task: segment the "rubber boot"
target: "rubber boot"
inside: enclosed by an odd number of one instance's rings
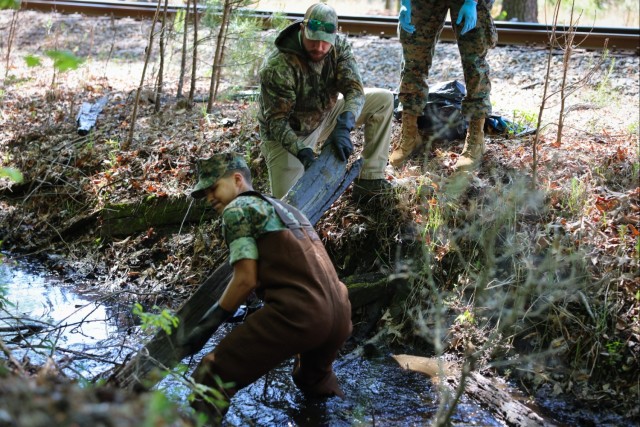
[[[401,139],[398,145],[394,149],[390,156],[389,160],[391,165],[396,168],[400,167],[417,147],[421,141],[421,136],[418,129],[418,116],[403,112],[402,120]]]
[[[470,121],[465,140],[465,143],[461,154],[453,168],[457,170],[467,171],[475,169],[479,166],[485,151],[484,131],[483,130],[485,119],[476,119]]]

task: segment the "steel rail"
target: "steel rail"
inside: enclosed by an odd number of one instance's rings
[[[126,1],[113,1],[91,2],[79,0],[22,0],[22,8],[47,12],[54,11],[70,14],[75,13],[87,15],[109,15],[117,17],[130,17],[136,19],[147,19],[154,16],[157,8],[157,3]],[[640,55],[640,29],[625,27],[596,27],[576,26],[574,30],[576,47],[589,50],[602,50],[607,40],[607,48],[613,52],[626,51]],[[499,45],[548,46],[551,30],[549,26],[542,24],[496,21]],[[395,37],[397,33],[397,17],[355,16],[340,16],[339,23],[341,31],[352,35],[361,34],[377,35],[383,37]],[[246,10],[247,15],[264,20],[266,28],[269,20],[274,14],[270,11]],[[450,22],[446,22],[440,37],[443,41],[455,41],[455,36]],[[555,29],[555,36],[560,39],[567,36],[568,28],[562,26]],[[287,13],[282,16],[292,21],[301,20],[304,14],[299,13]],[[170,5],[167,13],[174,15],[179,10],[185,10],[183,5]],[[205,6],[200,6],[203,11]]]

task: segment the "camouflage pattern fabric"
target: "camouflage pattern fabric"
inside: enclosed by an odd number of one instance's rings
[[[337,35],[334,46],[322,62],[314,63],[309,60],[302,44],[300,33],[300,21],[288,27],[280,33],[275,42],[276,49],[266,58],[260,70],[260,87],[258,119],[262,141],[277,141],[294,156],[305,147],[301,138],[310,134],[321,124],[335,105],[339,92],[344,96],[345,104],[343,111],[351,111],[355,117],[359,117],[365,101],[363,85],[353,53],[347,39],[341,35]]]
[[[412,23],[415,27],[415,31],[412,35],[399,28],[399,35],[403,50],[403,65],[399,97],[405,111],[415,115],[422,115],[427,102],[429,90],[427,81],[435,50],[435,45],[443,28],[447,12],[449,10],[453,24],[458,20],[458,13],[465,0],[444,1],[436,0],[411,0],[412,10]],[[492,110],[490,101],[491,83],[489,78],[490,68],[486,60],[487,51],[495,46],[497,41],[497,32],[490,11],[494,0],[479,0],[477,7],[477,27],[461,36],[459,34],[464,22],[457,26],[453,26],[460,52],[467,95],[462,102],[462,113],[468,120],[481,119],[490,115]]]
[[[222,214],[223,223],[222,227],[225,240],[230,250],[230,265],[241,259],[258,259],[258,252],[257,239],[266,233],[288,229],[276,214],[272,204],[255,196],[245,196],[239,195],[226,206]],[[297,223],[293,214],[288,214],[290,218]]]

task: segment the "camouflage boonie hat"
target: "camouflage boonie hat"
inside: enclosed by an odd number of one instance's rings
[[[305,36],[307,39],[324,41],[334,45],[336,36],[338,19],[335,10],[330,6],[324,3],[316,3],[308,8],[305,14],[303,23],[305,30]],[[317,29],[313,30],[310,27],[309,21],[312,20],[319,21],[319,25],[317,25]],[[327,25],[328,26],[333,28],[333,32],[328,31]]]
[[[247,164],[242,156],[234,152],[217,153],[207,159],[201,159],[197,160],[197,165],[198,181],[191,191],[191,196],[197,199],[205,196],[205,190],[210,187],[228,171],[248,168]]]

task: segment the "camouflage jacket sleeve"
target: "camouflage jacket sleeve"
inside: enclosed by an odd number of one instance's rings
[[[345,102],[344,111],[351,111],[356,118],[360,116],[365,100],[364,91],[362,81],[357,64],[350,45],[348,41],[345,37],[339,36],[336,38],[337,70],[337,85],[339,92],[343,94]]]
[[[262,111],[265,120],[269,122],[270,134],[273,139],[280,142],[285,149],[295,155],[302,149],[305,148],[292,128],[289,121],[290,116],[295,107],[297,94],[294,85],[297,79],[290,67],[269,67],[261,72],[260,81],[261,79],[260,92]]]
[[[229,203],[222,213],[222,228],[224,237],[230,251],[229,263],[233,264],[240,259],[259,259],[257,241],[263,234],[286,229],[270,203],[255,196],[250,195],[237,197]]]

